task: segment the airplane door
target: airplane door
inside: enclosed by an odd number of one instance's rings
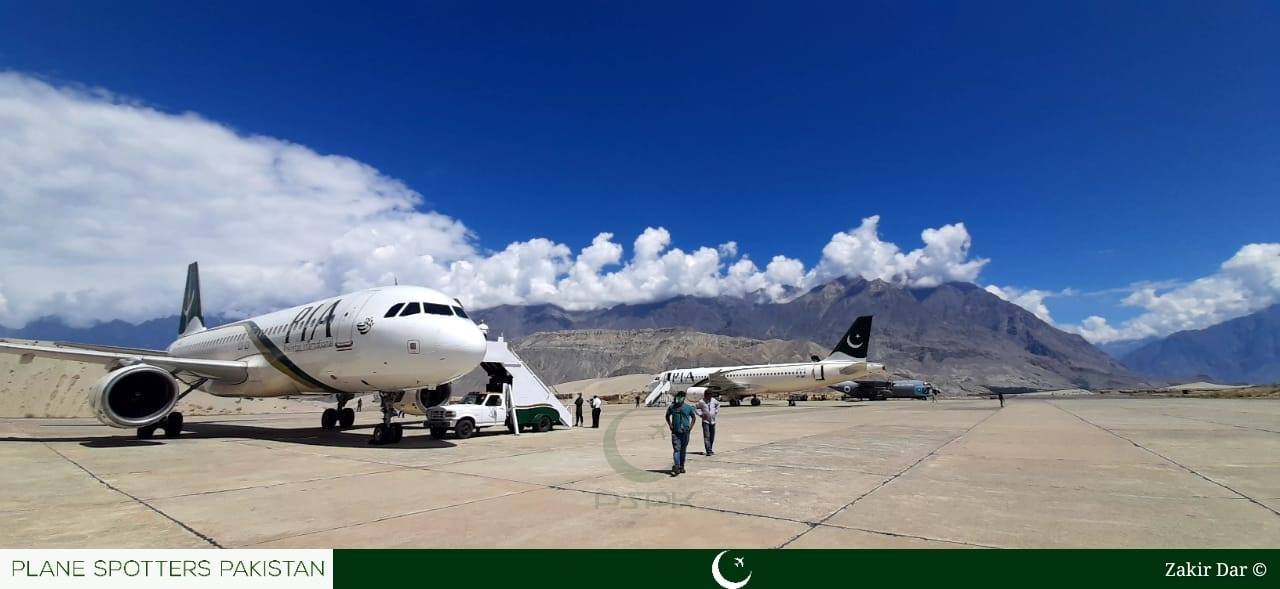
[[[825,380],[824,365],[818,363],[814,368],[814,374],[815,380],[820,381]]]
[[[339,324],[336,332],[340,337],[335,343],[335,348],[339,351],[347,351],[353,349],[356,336],[366,334],[372,329],[375,319],[372,314],[364,315],[369,311],[365,309],[374,292],[364,292],[356,295],[342,311],[342,315],[338,317]]]

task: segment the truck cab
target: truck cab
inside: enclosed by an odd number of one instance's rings
[[[443,439],[451,430],[458,439],[470,438],[477,430],[488,427],[501,426],[515,434],[517,423],[521,429],[528,427],[540,432],[549,431],[554,423],[547,412],[520,408],[512,421],[509,384],[500,384],[501,391],[468,392],[460,401],[432,407],[427,411],[426,425],[434,439]]]

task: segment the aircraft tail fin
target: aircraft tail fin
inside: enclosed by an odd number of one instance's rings
[[[193,261],[188,268],[186,283],[180,318],[180,322],[178,331],[180,335],[187,335],[204,330],[200,293],[198,263]]]
[[[828,357],[847,358],[858,360],[866,360],[869,344],[870,334],[872,323],[872,316],[866,315],[857,318],[837,344]]]

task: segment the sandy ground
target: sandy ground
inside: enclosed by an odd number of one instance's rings
[[[687,475],[669,478],[670,443],[660,424],[663,409],[607,407],[601,430],[584,428],[518,436],[485,431],[472,440],[433,440],[413,426],[399,446],[376,447],[365,444],[375,413],[364,412],[351,432],[321,431],[315,414],[191,418],[183,438],[142,441],[84,419],[0,419],[0,517],[0,547],[336,547],[356,546],[489,547],[1280,547],[1280,401],[1252,399],[1009,398],[1004,410],[991,400],[828,402],[723,409],[715,457],[701,456],[701,434],[694,432]]]
[[[644,393],[647,386],[654,376],[650,374],[630,374],[613,377],[573,381],[555,385],[556,392],[560,395],[575,395],[580,393],[588,397],[595,395],[615,395],[640,392]]]

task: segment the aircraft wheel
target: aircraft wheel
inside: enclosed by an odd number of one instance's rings
[[[349,408],[343,408],[338,414],[338,421],[340,428],[345,429],[352,427],[355,419],[355,413],[353,409]]]
[[[761,404],[761,400],[757,397],[753,397],[750,402],[751,406],[755,407],[756,406],[760,406]]]
[[[137,428],[136,433],[137,438],[141,440],[151,439],[153,436],[158,426],[154,424]]]
[[[466,439],[472,436],[475,431],[475,424],[469,419],[463,419],[458,422],[455,427],[455,436],[459,439]]]
[[[540,415],[535,421],[535,431],[541,433],[546,432],[551,430],[552,425],[549,417],[545,415]]]
[[[430,436],[434,439],[444,439],[447,434],[447,429],[443,428],[430,428]]]
[[[182,413],[178,412],[171,412],[162,423],[166,438],[175,438],[179,436],[182,430],[184,419]]]
[[[374,427],[372,436],[370,440],[370,444],[377,445],[381,445],[389,443],[392,434],[390,428],[382,424],[380,424]]]
[[[729,404],[731,407],[735,407],[740,406],[740,400],[735,398],[730,400]]]
[[[338,420],[338,413],[336,409],[332,408],[327,408],[322,412],[321,425],[322,429],[327,430],[334,429],[335,425]]]
[[[391,424],[390,428],[391,430],[390,443],[397,443],[401,441],[403,437],[403,426],[398,423],[394,423],[396,424]]]

